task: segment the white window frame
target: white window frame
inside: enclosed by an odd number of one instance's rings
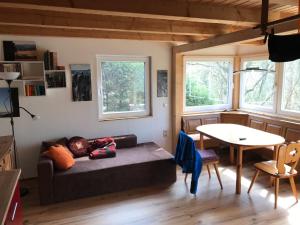
[[[233,57],[223,56],[184,56],[183,59],[183,91],[183,111],[186,113],[201,112],[205,112],[223,110],[228,110],[232,108],[233,83],[233,61],[234,63]],[[224,61],[228,61],[232,64],[231,70],[229,75],[228,88],[228,104],[211,105],[201,106],[192,106],[186,107],[186,61],[205,61],[209,62]]]
[[[278,83],[281,85],[278,85],[278,89],[277,100],[278,98],[277,107],[277,114],[284,116],[289,116],[294,117],[298,119],[300,119],[300,111],[288,110],[282,109],[283,96],[284,80],[284,63],[276,63],[278,64],[279,72],[281,75],[282,76],[278,76]]]
[[[244,94],[243,96],[244,91],[244,87],[243,82],[244,82],[244,78],[241,73],[239,73],[240,77],[240,90],[239,97],[240,95],[239,104],[239,108],[243,110],[248,110],[260,112],[264,112],[276,114],[277,105],[278,91],[278,87],[279,67],[277,63],[275,63],[275,87],[273,101],[273,107],[271,108],[255,105],[248,104],[244,102]],[[246,69],[244,68],[243,68],[245,60],[246,61],[251,61],[268,60],[268,56],[266,55],[257,55],[253,56],[248,56],[241,58],[241,62],[240,69]]]
[[[151,116],[152,111],[151,110],[151,56],[138,56],[116,55],[96,55],[97,65],[97,80],[98,90],[98,115],[100,121],[107,120],[125,119],[136,118]],[[102,78],[101,62],[104,61],[123,61],[127,62],[136,61],[145,62],[145,99],[146,109],[141,111],[113,112],[103,112]]]

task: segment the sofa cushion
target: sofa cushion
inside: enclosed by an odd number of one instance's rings
[[[54,176],[66,176],[72,174],[77,174],[79,175],[86,172],[95,171],[112,168],[119,167],[127,165],[132,165],[146,162],[150,162],[154,161],[161,160],[173,159],[173,156],[168,152],[153,142],[139,144],[135,147],[124,149],[119,150],[117,156],[113,158],[100,159],[94,160],[90,160],[88,156],[85,156],[80,158],[76,158],[75,161],[76,162],[75,166],[70,169],[66,171],[58,171]]]
[[[62,145],[67,147],[68,146],[68,142],[69,142],[68,138],[64,137],[57,140],[53,141],[43,141],[42,144],[42,150],[41,152],[47,151],[51,146],[58,145],[56,144]]]
[[[89,155],[90,159],[96,159],[111,158],[116,156],[116,144],[113,142],[109,144],[102,148],[98,148],[92,151]]]
[[[74,137],[72,137],[69,141],[68,146],[71,152],[73,153],[74,157],[80,157],[84,156],[88,154],[88,149],[90,144],[89,143],[85,138],[76,136]]]
[[[117,149],[126,148],[131,148],[136,146],[137,144],[137,136],[133,134],[128,134],[130,135],[113,136],[114,140],[116,144]]]
[[[50,146],[49,150],[44,152],[44,155],[53,160],[55,167],[56,168],[60,170],[66,170],[70,168],[74,165],[75,162],[72,155],[70,153],[66,148],[65,146],[60,145]]]
[[[88,149],[89,154],[90,153],[94,150],[96,149],[103,148],[108,145],[114,143],[114,139],[110,137],[107,137],[103,138],[99,138],[92,141],[91,140],[89,141],[90,145]]]

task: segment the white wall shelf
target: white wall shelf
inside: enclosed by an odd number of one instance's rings
[[[42,61],[0,61],[0,71],[5,72],[5,71],[10,72],[20,72],[20,77],[12,83],[14,87],[18,87],[19,91],[20,94],[24,96],[45,96],[46,94],[46,86],[45,79],[44,62]]]

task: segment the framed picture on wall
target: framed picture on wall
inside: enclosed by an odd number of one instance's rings
[[[72,64],[70,65],[72,80],[72,91],[73,101],[90,101],[92,100],[91,79],[91,69],[89,64]]]
[[[0,118],[3,117],[10,117],[11,113],[10,96],[9,88],[5,88],[7,87],[3,88],[0,88]],[[14,117],[18,117],[20,116],[19,107],[19,103],[18,88],[12,88],[11,91],[12,97],[13,115]]]
[[[157,97],[168,97],[168,71],[166,70],[157,70]]]
[[[66,80],[65,71],[55,71],[51,72],[47,71],[46,74],[47,89],[48,88],[65,88],[66,86]]]

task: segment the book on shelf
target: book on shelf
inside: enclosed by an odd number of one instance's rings
[[[3,41],[3,43],[4,59],[7,61],[36,61],[37,59],[37,50],[35,42],[29,41]]]
[[[57,68],[57,53],[56,52],[52,52],[51,55],[53,69],[54,70],[58,69]]]
[[[31,84],[26,84],[25,87],[25,95],[28,96],[41,96],[45,95],[45,86],[43,85],[38,85],[40,84],[35,85]]]
[[[45,70],[50,70],[50,52],[47,50],[48,51],[44,52],[44,64]]]
[[[60,67],[58,65],[57,52],[51,52],[47,50],[44,54],[44,60],[45,70],[56,70]]]

